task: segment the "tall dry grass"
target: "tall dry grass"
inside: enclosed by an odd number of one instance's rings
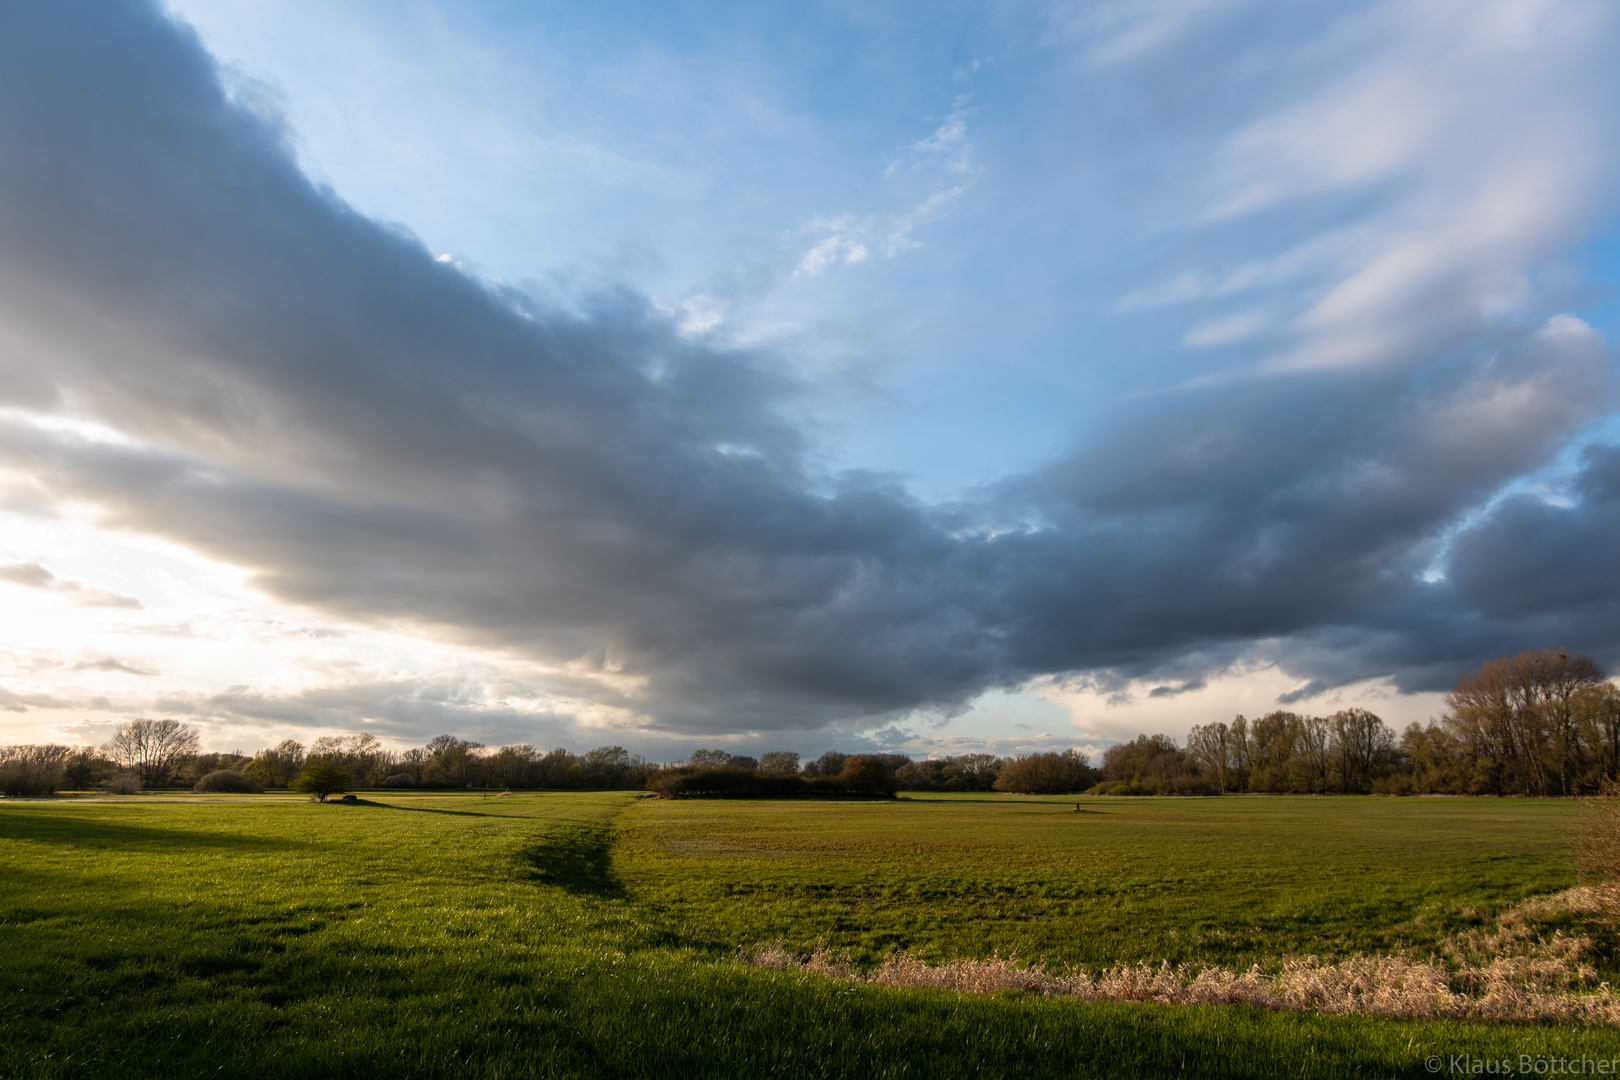
[[[1609,780],[1599,795],[1583,801],[1580,831],[1573,845],[1576,865],[1581,881],[1592,890],[1610,917],[1620,917],[1620,786]]]
[[[1587,937],[1540,933],[1536,927],[1547,918],[1604,911],[1604,901],[1592,888],[1578,888],[1550,897],[1533,899],[1506,912],[1490,932],[1473,932],[1448,939],[1441,954],[1422,961],[1394,956],[1357,956],[1329,963],[1312,956],[1285,958],[1271,975],[1257,965],[1242,973],[1218,967],[1121,964],[1095,977],[1080,971],[1053,972],[1040,963],[1022,964],[1016,957],[954,961],[934,966],[904,954],[892,956],[874,971],[862,973],[844,955],[819,946],[803,957],[777,943],[745,949],[738,958],[750,965],[797,971],[880,986],[936,989],[977,994],[1010,993],[1073,997],[1080,1000],[1213,1005],[1241,1005],[1336,1014],[1360,1013],[1400,1019],[1450,1018],[1520,1023],[1552,1021],[1620,1025],[1620,999],[1588,963],[1593,946]]]

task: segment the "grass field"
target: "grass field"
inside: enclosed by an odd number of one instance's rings
[[[1431,949],[1448,930],[1475,924],[1506,903],[1574,885],[1567,845],[1574,805],[1566,801],[1336,797],[1193,799],[1082,799],[1055,797],[918,795],[905,802],[824,805],[766,801],[652,802],[622,819],[616,865],[634,897],[680,913],[686,933],[738,945],[767,935],[804,948],[821,938],[868,961],[900,948],[928,959],[987,956],[996,951],[1096,967],[1120,961],[1193,961],[1245,967],[1290,953],[1384,952],[1402,946]]]
[[[130,1076],[1415,1076],[1428,1054],[1620,1058],[1620,1035],[1610,1029],[1427,1022],[895,990],[737,964],[736,948],[780,937],[805,946],[819,937],[869,960],[897,947],[939,959],[1013,951],[1099,967],[1120,959],[1262,960],[1284,952],[1422,947],[1452,924],[1479,920],[1523,896],[1569,886],[1570,803],[1528,801],[1335,799],[1083,800],[1090,813],[1073,813],[1074,800],[921,797],[893,803],[642,802],[632,793],[543,793],[488,800],[466,795],[375,795],[358,807],[281,800],[65,801],[0,804],[0,1076]]]

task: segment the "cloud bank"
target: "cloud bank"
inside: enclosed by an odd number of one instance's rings
[[[1267,333],[1258,315],[1219,315],[1193,344],[1248,351],[1229,372],[1121,405],[1063,458],[948,505],[924,504],[893,477],[819,469],[814,441],[788,418],[803,389],[769,353],[715,347],[631,291],[597,293],[565,308],[468,276],[397,226],[367,219],[299,171],[285,121],[256,103],[233,101],[197,38],[149,3],[63,1],[0,11],[0,493],[12,508],[90,507],[104,527],[163,538],[249,571],[265,593],[337,618],[490,649],[546,665],[566,693],[632,712],[663,733],[770,731],[884,721],[1043,677],[1157,681],[1185,691],[1264,643],[1301,682],[1322,689],[1393,673],[1402,689],[1432,689],[1489,655],[1557,642],[1620,661],[1620,572],[1604,546],[1620,512],[1620,449],[1593,444],[1556,501],[1513,486],[1552,464],[1615,405],[1614,357],[1599,333],[1576,317],[1522,302],[1532,273],[1601,218],[1614,134],[1602,107],[1560,109],[1615,39],[1613,13],[1582,4],[1504,5],[1378,5],[1319,30],[1294,64],[1322,54],[1319,92],[1241,125],[1214,153],[1205,226],[1287,238],[1268,257],[1182,274],[1129,306],[1141,318],[1174,303],[1271,300],[1285,313]],[[1172,42],[1173,7],[1086,49],[1097,62],[1150,64]],[[234,716],[274,716],[283,705],[243,691],[214,702]],[[431,695],[372,687],[350,694],[441,710]],[[5,567],[11,581],[59,589],[46,569]],[[293,703],[342,715],[352,702],[338,692]],[[1386,190],[1373,211],[1344,218],[1342,201]],[[1489,70],[1499,82],[1483,102],[1465,92]]]

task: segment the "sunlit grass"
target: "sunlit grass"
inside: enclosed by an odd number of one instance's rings
[[[1191,914],[1213,926],[1250,896],[1265,916],[1258,948],[1287,943],[1287,855],[1306,856],[1306,882],[1338,902],[1335,933],[1377,936],[1380,913],[1494,903],[1567,884],[1566,812],[1530,803],[1468,803],[1413,826],[1407,855],[1389,837],[1332,843],[1333,814],[1268,800],[1118,806],[1117,820],[1042,801],[777,804],[652,803],[625,793],[545,793],[486,800],[473,796],[367,796],[378,805],[343,806],[269,800],[0,804],[0,1076],[738,1076],[1413,1075],[1426,1052],[1620,1054],[1620,1039],[1608,1030],[1411,1023],[1230,1008],[1168,1008],[896,990],[736,964],[733,944],[779,933],[870,935],[860,912],[906,947],[941,953],[1012,949],[1075,934],[1106,934],[1148,953]],[[979,921],[972,914],[989,902],[1053,904],[1043,919]],[[1215,851],[1197,813],[1253,818]],[[1221,865],[1238,868],[1234,901],[1209,910]],[[1475,866],[1493,874],[1462,898],[1443,898]],[[1042,842],[1098,824],[1090,839],[1055,843],[1043,871]],[[1086,906],[1102,895],[1121,905],[1094,923]],[[1370,838],[1394,828],[1373,809]],[[1442,865],[1419,882],[1426,849]],[[1354,907],[1359,881],[1374,899]]]
[[[774,937],[805,949],[820,941],[870,963],[899,948],[931,961],[1008,953],[1094,967],[1137,961],[1207,962],[1235,968],[1272,962],[1286,953],[1330,955],[1437,947],[1443,936],[1527,896],[1569,888],[1575,882],[1567,844],[1576,808],[1570,801],[1329,797],[1167,799],[921,795],[883,805],[745,801],[652,803],[621,819],[618,867],[634,896],[681,914],[684,933],[739,945]]]

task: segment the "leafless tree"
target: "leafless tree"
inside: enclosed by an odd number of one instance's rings
[[[1214,723],[1209,725],[1195,726],[1189,732],[1186,751],[1189,764],[1211,780],[1218,794],[1228,791],[1228,766],[1230,759],[1230,730],[1225,723]]]
[[[1378,767],[1393,756],[1395,745],[1394,735],[1375,714],[1361,708],[1350,708],[1329,717],[1337,759],[1341,789],[1346,792],[1364,792],[1369,790]]]
[[[137,719],[124,724],[103,749],[114,761],[137,772],[146,786],[161,786],[170,782],[179,767],[198,752],[200,742],[198,730],[171,719]]]
[[[1580,738],[1577,699],[1584,689],[1604,683],[1606,675],[1589,657],[1548,649],[1490,660],[1474,671],[1461,676],[1445,699],[1450,710],[1449,722],[1465,742],[1486,788],[1496,793],[1571,794],[1578,789],[1584,747]]]

